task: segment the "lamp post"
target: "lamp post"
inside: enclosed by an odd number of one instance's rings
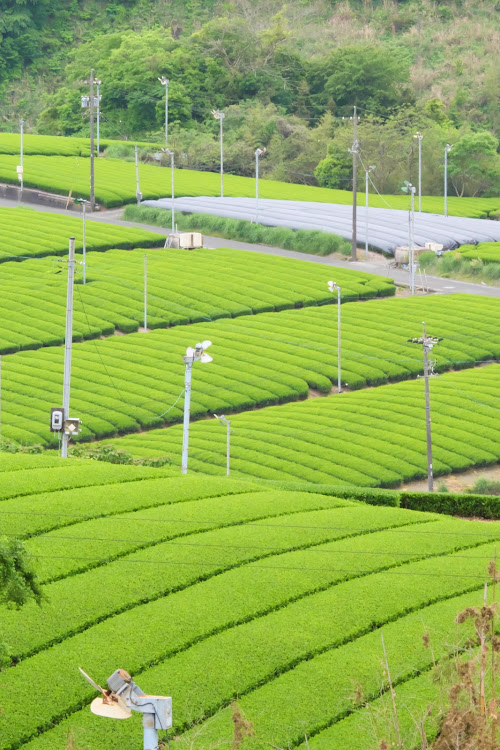
[[[412,295],[415,293],[415,273],[414,250],[414,202],[416,189],[412,184],[406,181],[401,191],[411,194],[411,200],[410,216],[409,227],[409,236],[408,257],[410,280],[410,291]]]
[[[418,140],[418,199],[419,197],[418,206],[418,210],[421,214],[421,169],[422,165],[421,158],[421,151],[423,135],[418,131],[413,137]]]
[[[338,322],[338,350],[337,354],[338,374],[338,393],[342,393],[341,386],[341,287],[333,281],[328,281],[328,288],[330,292],[337,291]]]
[[[175,213],[174,198],[175,194],[174,175],[174,152],[167,148],[163,152],[170,156],[171,168],[171,228],[173,234],[175,230]]]
[[[211,345],[212,341],[206,340],[195,345],[195,348],[191,347],[187,347],[186,354],[183,358],[185,365],[185,384],[184,407],[183,433],[182,454],[182,462],[181,467],[183,475],[187,473],[189,432],[190,410],[191,388],[192,367],[194,362],[199,361],[206,363],[212,361],[212,357],[204,352]]]
[[[365,168],[365,257],[368,258],[368,217],[369,195],[369,174],[376,168],[375,165],[371,165],[367,168]]]
[[[223,121],[225,117],[224,113],[218,110],[212,110],[212,113],[215,119],[219,120],[220,126],[220,170],[221,192],[221,198],[224,194],[223,185],[223,177],[224,173],[223,162]]]
[[[267,152],[267,148],[262,149],[258,148],[255,150],[256,168],[256,172],[255,170],[256,176],[256,221],[258,221],[259,203],[259,157]]]
[[[75,204],[80,204],[82,207],[82,260],[83,280],[83,284],[86,284],[86,206],[91,204],[90,202],[84,199],[79,198],[75,199]]]
[[[169,103],[168,95],[169,79],[163,76],[157,78],[161,84],[165,86],[165,144],[168,145],[168,101]]]
[[[446,217],[448,216],[447,203],[447,169],[448,153],[451,151],[452,147],[450,144],[446,144],[444,151],[444,216]]]
[[[220,424],[226,425],[227,431],[227,438],[226,461],[226,475],[229,476],[230,474],[230,429],[231,421],[227,419],[224,415],[220,415],[214,414],[214,417],[218,419]]]

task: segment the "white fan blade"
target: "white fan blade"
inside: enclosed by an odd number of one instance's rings
[[[210,340],[206,340],[201,343],[201,347],[205,350],[210,346],[212,345],[212,342]]]
[[[203,363],[213,362],[213,358],[209,355],[205,353],[203,353],[200,358],[200,361]]]
[[[195,351],[193,348],[193,347],[188,346],[186,350],[186,356],[189,357],[193,357],[195,353]]]

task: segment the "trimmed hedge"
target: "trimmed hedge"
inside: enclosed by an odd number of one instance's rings
[[[89,198],[89,159],[82,157],[27,155],[24,161],[24,186],[67,195],[72,191],[73,197]],[[136,202],[136,179],[134,163],[110,158],[96,159],[95,168],[95,196],[97,201],[108,208]],[[350,204],[353,195],[348,191],[323,188],[261,179],[259,183],[259,194],[263,198]],[[218,196],[220,192],[220,179],[218,173],[201,172],[185,169],[175,169],[175,195],[180,196]],[[140,187],[145,199],[157,199],[171,195],[171,183],[170,168],[147,164],[140,164]],[[500,198],[462,198],[450,196],[448,200],[448,214],[484,218],[500,212]],[[227,197],[253,197],[255,193],[255,180],[250,177],[243,177],[226,174],[224,181],[224,192]],[[0,181],[18,185],[16,170],[19,157],[15,155],[0,155]],[[434,213],[442,213],[444,209],[443,198],[438,196],[422,196],[422,210]],[[401,195],[385,196],[393,208],[408,210],[410,206],[410,197]],[[369,198],[371,206],[386,208],[384,197],[372,193]],[[357,195],[361,204],[364,200],[364,192]]]
[[[181,230],[198,231],[207,234],[215,233],[219,236],[234,240],[271,245],[297,251],[325,256],[335,252],[345,255],[349,255],[351,251],[351,243],[337,235],[325,232],[310,230],[301,230],[297,231],[284,227],[272,227],[245,220],[218,217],[209,214],[193,213],[185,213],[177,211],[175,215],[176,226]],[[147,206],[127,205],[124,212],[124,218],[131,221],[153,224],[167,228],[171,226],[171,211]]]

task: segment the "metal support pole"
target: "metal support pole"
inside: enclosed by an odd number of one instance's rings
[[[70,237],[69,242],[68,271],[67,294],[66,317],[65,345],[64,358],[63,399],[63,408],[66,420],[69,415],[71,367],[72,341],[73,298],[75,263],[75,237]],[[61,457],[67,458],[69,436],[63,428],[62,436],[61,453]]]
[[[139,175],[139,167],[138,150],[138,146],[136,143],[134,147],[135,157],[136,183],[136,194],[137,204],[139,205],[141,201],[141,197]]]
[[[21,169],[20,176],[20,183],[21,197],[22,195],[23,187],[24,183],[23,166],[23,147],[24,125],[24,119],[20,118],[20,165]]]
[[[224,114],[220,112],[220,118],[219,116],[220,124],[220,168],[221,190],[221,199],[224,195],[224,175],[223,152],[223,124]]]
[[[171,224],[172,234],[175,230],[175,210],[174,199],[175,195],[174,174],[174,152],[171,152],[170,157],[171,155],[171,218],[172,222]]]
[[[166,147],[168,144],[168,119],[169,97],[169,81],[167,78],[165,86],[165,141]]]
[[[82,220],[83,224],[82,231],[82,245],[83,243],[82,251],[83,259],[82,263],[83,267],[83,284],[86,285],[86,202],[82,202]]]
[[[188,458],[189,426],[190,418],[191,383],[193,361],[185,361],[185,381],[184,404],[183,436],[182,453],[182,473],[187,474]]]
[[[424,370],[425,392],[426,431],[427,445],[427,457],[428,479],[428,489],[431,493],[433,490],[433,471],[432,448],[431,421],[429,386],[429,366],[428,355],[429,351],[426,334],[426,327],[424,321],[423,326],[423,348]]]
[[[230,472],[230,427],[231,423],[230,420],[227,420],[227,449],[226,454],[227,452],[226,465],[226,474],[229,478]]]
[[[337,292],[338,318],[338,380],[338,391],[339,395],[342,391],[341,386],[341,287],[337,287]]]
[[[365,257],[368,258],[368,211],[369,193],[368,195],[369,187],[368,183],[369,179],[369,172],[367,169],[365,172],[365,234]]]
[[[158,732],[155,728],[155,716],[151,713],[145,713],[143,716],[143,746],[144,750],[158,750]]]
[[[89,103],[90,125],[90,206],[92,213],[95,208],[95,197],[94,182],[95,184],[94,169],[95,148],[94,141],[94,69],[92,69],[90,76],[90,96]]]
[[[352,242],[351,259],[356,262],[357,258],[357,152],[358,148],[357,131],[357,109],[354,105],[353,116],[353,145],[352,149],[353,165],[353,195],[352,199],[353,203],[352,208]]]
[[[411,198],[411,204],[409,228],[409,261],[410,283],[410,291],[412,295],[415,293],[415,269],[414,246],[414,208],[415,190],[414,186],[410,186]]]
[[[421,214],[421,204],[422,192],[421,187],[422,165],[421,159],[422,151],[422,134],[418,139],[418,167],[419,171],[418,178],[418,210]]]
[[[259,149],[255,150],[256,165],[255,169],[256,177],[256,216],[255,220],[258,221],[259,205]]]
[[[147,256],[145,253],[144,258],[144,332],[147,332]]]
[[[448,216],[447,199],[447,168],[448,154],[452,147],[447,143],[444,150],[444,216],[446,217]]]
[[[1,421],[1,398],[2,394],[1,385],[1,369],[2,359],[2,355],[0,355],[0,442],[1,440],[1,426],[2,428]]]
[[[99,157],[100,147],[100,85],[101,81],[98,80],[96,83],[97,95],[97,110],[96,117],[97,121],[96,132],[96,144],[97,154]]]

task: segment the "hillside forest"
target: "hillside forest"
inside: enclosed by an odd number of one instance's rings
[[[27,132],[62,135],[89,135],[88,111],[80,106],[92,66],[101,83],[101,138],[164,142],[165,90],[157,78],[164,74],[169,80],[169,146],[175,150],[177,166],[216,171],[219,167],[219,125],[211,110],[223,110],[225,171],[253,176],[255,148],[268,149],[261,161],[261,176],[284,181],[351,189],[352,107],[357,106],[361,164],[374,166],[371,189],[398,194],[404,179],[416,181],[418,149],[417,132],[422,134],[422,191],[439,196],[443,189],[443,156],[446,143],[453,145],[449,157],[450,188],[458,195],[497,195],[500,189],[500,78],[499,73],[500,25],[498,0],[340,0],[242,0],[29,0],[3,0],[0,12],[0,130],[15,131],[22,116]],[[110,146],[107,155],[131,158],[130,144]],[[358,188],[365,184],[361,168]],[[146,148],[142,158],[152,158]]]

